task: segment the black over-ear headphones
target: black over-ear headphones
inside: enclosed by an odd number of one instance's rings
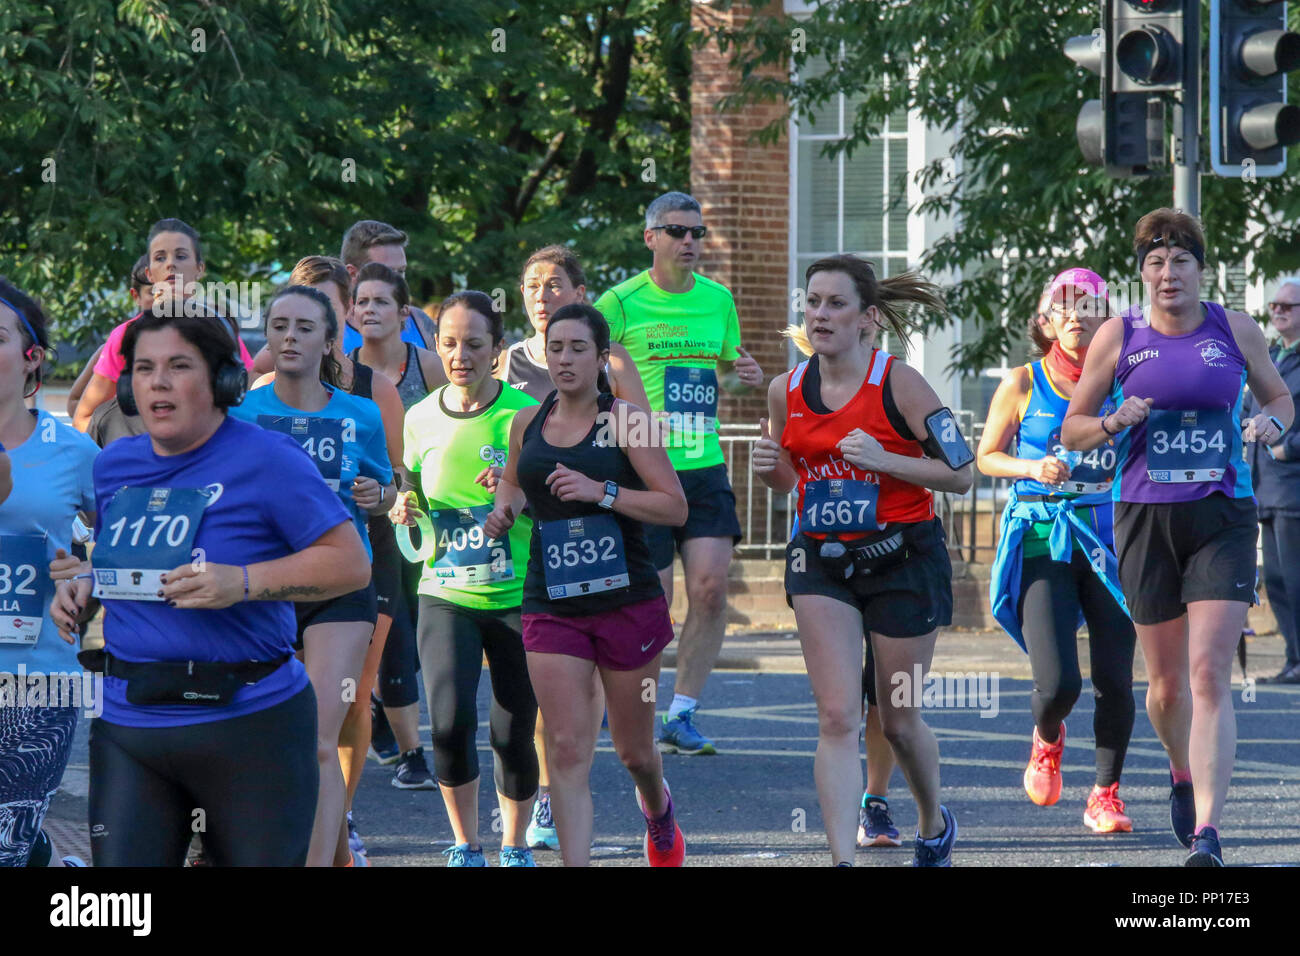
[[[213,399],[216,406],[226,408],[240,404],[248,389],[248,374],[238,350],[238,339],[231,354],[222,358],[217,365],[213,379]],[[120,409],[128,416],[134,416],[139,414],[133,393],[132,374],[129,367],[122,370],[116,385],[116,398]]]

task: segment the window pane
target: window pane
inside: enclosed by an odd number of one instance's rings
[[[821,252],[834,250],[837,244],[838,184],[837,160],[820,155],[824,143],[820,141],[801,141],[798,148],[797,221],[798,252]]]
[[[799,132],[805,135],[819,134],[824,135],[841,135],[839,102],[843,98],[837,95],[831,97],[828,101],[800,115],[799,120]],[[824,75],[829,71],[825,56],[810,57],[799,72],[799,79],[814,79]]]
[[[905,250],[907,246],[907,185],[909,178],[907,163],[907,139],[890,139],[888,147],[889,151],[888,214],[888,233],[890,250]]]
[[[851,158],[845,158],[844,213],[844,243],[846,248],[873,251],[883,248],[884,147],[882,139],[858,146]]]

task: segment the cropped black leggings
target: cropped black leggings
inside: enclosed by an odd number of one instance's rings
[[[421,594],[419,601],[419,653],[431,721],[435,770],[440,784],[453,787],[468,783],[480,776],[476,740],[478,723],[477,694],[483,659],[487,656],[492,692],[489,720],[489,739],[494,752],[494,778],[497,791],[518,802],[536,795],[540,771],[533,742],[537,705],[528,675],[519,610],[501,611],[473,610]]]
[[[254,713],[213,722],[172,727],[129,727],[98,719],[90,725],[89,825],[94,866],[182,866],[194,832],[201,832],[204,849],[215,866],[304,866],[315,815],[319,778],[316,749],[316,699],[310,684],[288,700]]]
[[[1069,563],[1053,561],[1049,555],[1024,559],[1019,613],[1034,680],[1032,710],[1040,735],[1055,737],[1061,721],[1068,715],[1081,694],[1082,682],[1076,644],[1080,609],[1088,626],[1091,673],[1095,702],[1094,727],[1096,746],[1097,786],[1107,787],[1119,779],[1136,716],[1132,680],[1136,633],[1132,622],[1091,567],[1083,551],[1076,548]]]

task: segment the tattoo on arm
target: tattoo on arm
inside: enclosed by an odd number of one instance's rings
[[[310,598],[325,593],[322,588],[312,585],[299,585],[295,586],[286,586],[277,590],[265,589],[253,596],[252,600],[293,600],[306,597]]]

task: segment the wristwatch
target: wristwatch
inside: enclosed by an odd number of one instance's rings
[[[614,481],[606,481],[604,486],[605,490],[605,494],[599,503],[599,506],[606,509],[612,510],[614,503],[619,491],[619,487]]]
[[[1268,416],[1268,419],[1273,426],[1278,429],[1278,438],[1280,439],[1286,430],[1282,422],[1276,416]]]

